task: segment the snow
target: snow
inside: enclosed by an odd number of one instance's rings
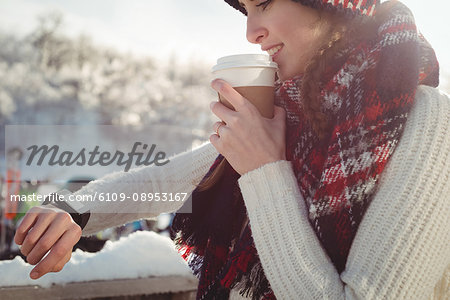
[[[173,241],[166,237],[159,235],[154,232],[138,231],[120,239],[114,242],[107,241],[103,249],[96,253],[83,252],[79,248],[73,253],[71,259],[59,273],[49,273],[36,280],[32,280],[29,275],[33,266],[27,263],[19,256],[9,261],[0,261],[0,286],[11,286],[38,285],[42,287],[50,287],[53,283],[62,284],[70,282],[79,282],[83,281],[140,278],[152,276],[167,276],[171,275],[188,276],[193,276],[187,264],[176,251]]]

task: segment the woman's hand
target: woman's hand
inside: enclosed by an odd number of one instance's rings
[[[257,108],[234,89],[226,82],[217,78],[211,84],[212,88],[214,89],[229,101],[235,109],[235,112],[219,102],[215,102],[211,103],[211,111],[224,122],[214,123],[214,131],[217,133],[210,136],[210,141],[220,154],[224,156],[237,173],[242,175],[263,165],[272,162],[280,160],[286,160],[286,144],[285,140],[286,124],[286,114],[283,108],[275,106],[274,111],[274,117],[270,119],[262,117]]]
[[[27,262],[33,265],[37,265],[30,273],[30,278],[37,279],[49,272],[57,272],[61,271],[66,263],[70,260],[73,247],[79,240],[81,236],[81,228],[72,219],[69,213],[50,205],[44,206],[37,206],[30,209],[25,216],[16,231],[14,241],[21,246],[20,250],[26,258]],[[51,252],[43,259],[42,259],[49,250]]]

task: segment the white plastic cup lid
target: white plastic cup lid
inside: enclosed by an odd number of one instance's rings
[[[277,69],[278,65],[274,62],[272,60],[270,56],[262,54],[240,54],[236,55],[232,55],[223,57],[218,59],[216,65],[212,69],[212,73],[220,70],[231,68],[250,67],[267,67]]]

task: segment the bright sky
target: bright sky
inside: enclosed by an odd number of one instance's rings
[[[92,36],[97,44],[111,45],[121,50],[163,58],[175,53],[181,59],[201,59],[212,65],[219,56],[237,53],[260,53],[260,47],[247,42],[245,35],[246,20],[244,16],[230,7],[222,0],[94,0],[0,0],[0,29],[10,32],[24,33],[30,31],[36,24],[36,15],[53,10],[61,11],[65,16],[66,32],[76,35],[82,33]],[[450,2],[441,0],[403,0],[411,9],[415,15],[418,27],[434,47],[440,61],[442,71],[450,74],[450,32],[445,29],[450,28]]]

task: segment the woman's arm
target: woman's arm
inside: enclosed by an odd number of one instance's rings
[[[254,241],[266,275],[278,299],[427,299],[450,261],[450,198],[450,138],[448,134],[450,127],[450,99],[429,88],[420,88],[417,92],[416,102],[407,122],[403,137],[380,179],[379,188],[364,216],[352,245],[344,272],[340,276],[320,244],[309,222],[305,204],[299,190],[290,162],[282,161],[267,164],[242,176],[239,182],[249,215]]]
[[[185,201],[142,201],[141,193],[156,195],[160,193],[167,193],[166,198],[173,197],[178,193],[187,193],[187,199],[208,170],[218,154],[215,148],[208,142],[196,148],[176,155],[170,158],[170,162],[162,166],[150,166],[133,169],[127,172],[119,172],[108,175],[90,183],[75,193],[74,196],[96,196],[96,201],[83,201],[83,210],[89,210],[91,214],[89,220],[82,233],[84,236],[92,234],[106,228],[121,225],[133,220],[155,217],[164,212],[173,212],[179,209]],[[109,192],[110,198],[112,194],[121,195],[124,201],[99,201],[100,194],[105,197]],[[138,200],[134,202],[133,197]],[[162,194],[157,195],[162,198]]]
[[[174,211],[181,207],[184,202],[176,201],[142,202],[133,200],[133,193],[185,193],[190,195],[192,191],[207,171],[217,154],[214,147],[208,143],[190,152],[185,152],[170,158],[170,162],[163,166],[154,166],[135,169],[128,172],[119,172],[106,176],[87,185],[75,194],[67,195],[67,201],[73,201],[70,196],[89,196],[94,201],[83,202],[84,206],[80,208],[79,202],[71,205],[77,207],[78,212],[91,211],[91,216],[83,231],[73,220],[68,213],[51,205],[47,206],[43,205],[34,207],[29,210],[18,227],[14,239],[17,244],[21,246],[21,251],[31,265],[35,265],[30,274],[31,279],[36,279],[50,272],[59,272],[70,259],[73,246],[80,238],[81,234],[88,235],[105,228],[120,225],[129,221],[141,218],[156,216],[160,213]],[[102,192],[105,200],[115,193],[125,196],[126,201],[100,201]],[[165,197],[161,194],[161,198]]]

